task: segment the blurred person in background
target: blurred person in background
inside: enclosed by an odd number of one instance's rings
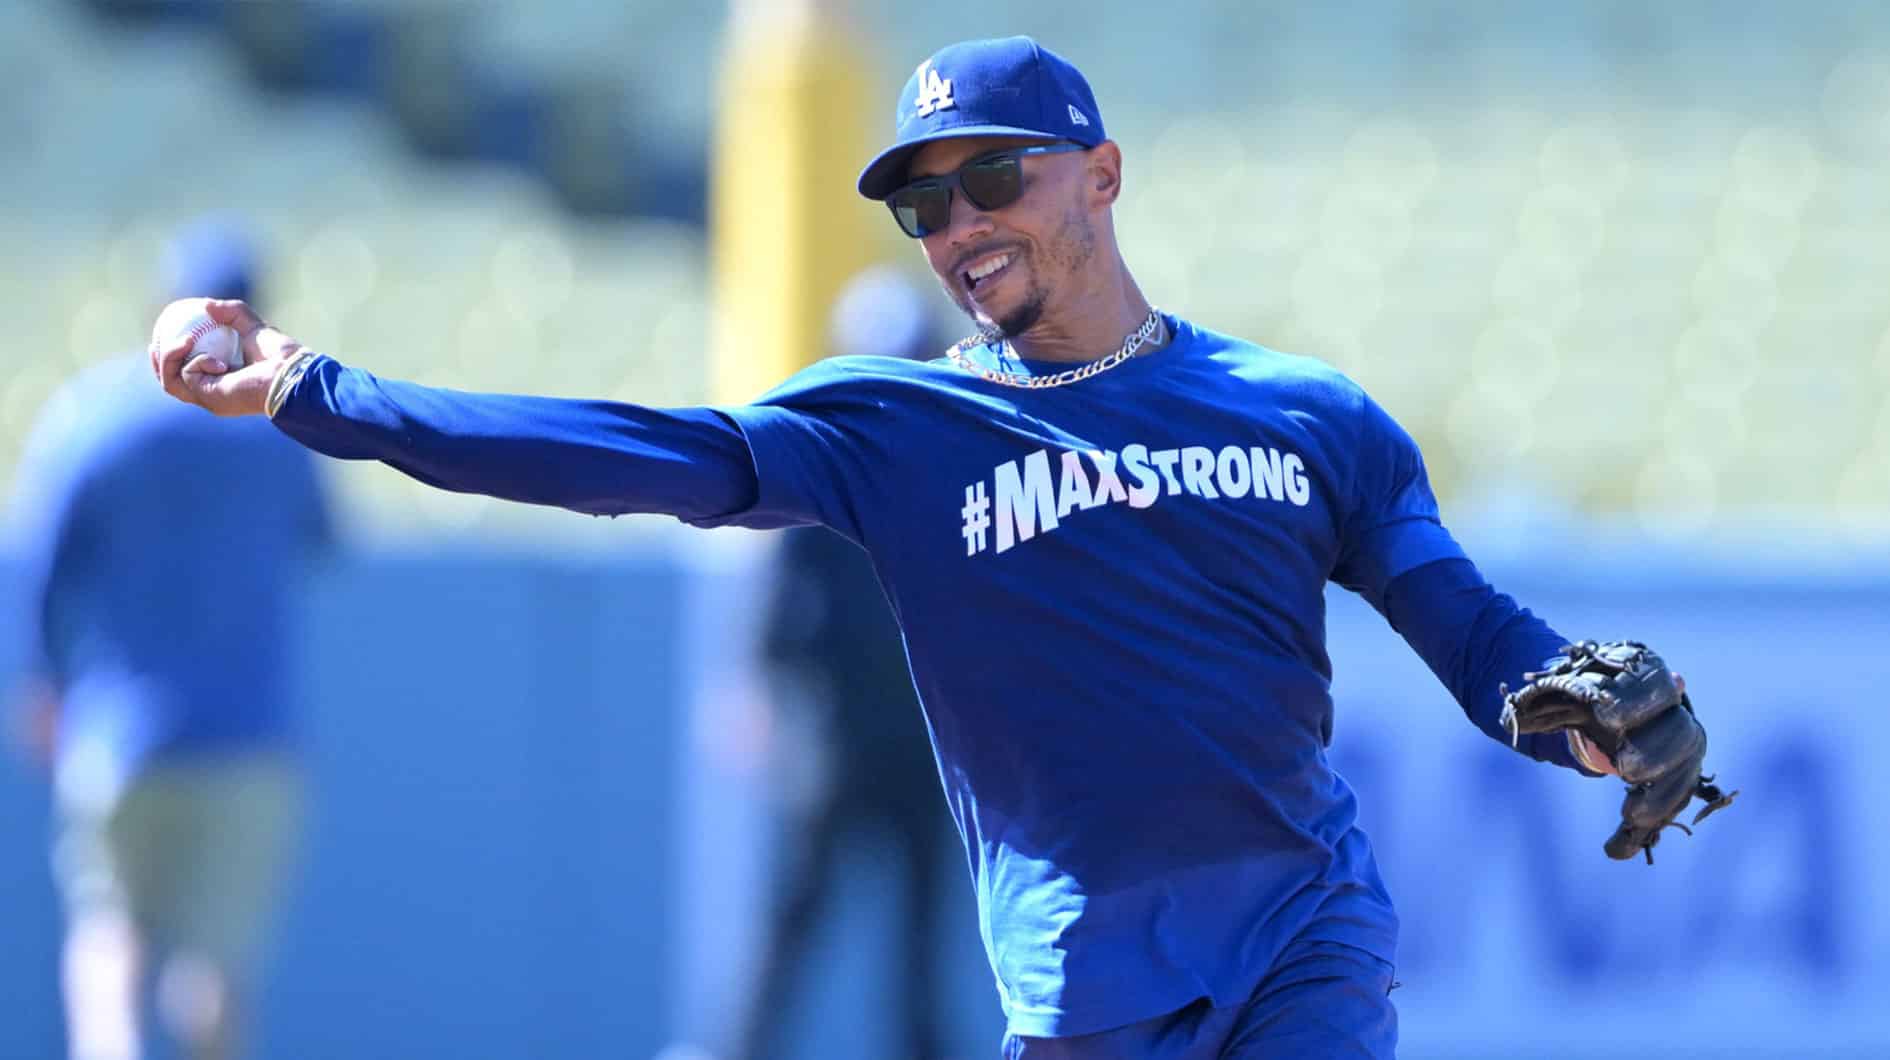
[[[785,530],[763,635],[763,669],[781,731],[802,735],[813,752],[783,764],[795,785],[788,792],[789,818],[780,850],[779,885],[753,992],[738,1022],[738,1060],[761,1060],[780,1048],[778,1036],[825,900],[834,890],[834,872],[846,840],[877,827],[875,854],[885,854],[903,884],[903,976],[894,976],[889,994],[901,1008],[900,1037],[890,1055],[913,1060],[935,1060],[945,1053],[936,1020],[939,952],[935,942],[942,854],[953,845],[947,818],[941,811],[937,768],[909,672],[901,636],[868,557],[859,547],[823,527]],[[930,359],[944,347],[926,294],[892,268],[878,267],[856,276],[837,299],[830,328],[835,354]]]
[[[291,614],[303,561],[330,539],[329,514],[308,453],[262,423],[223,420],[151,395],[146,353],[114,357],[81,373],[47,403],[25,451],[16,513],[28,526],[29,677],[20,695],[26,741],[49,768],[56,817],[53,867],[67,918],[61,968],[69,1051],[74,1060],[125,1060],[143,1055],[152,1000],[162,1026],[193,1060],[240,1056],[263,944],[297,830],[301,800],[290,701]],[[253,299],[255,271],[251,247],[239,229],[222,220],[207,220],[178,234],[165,256],[165,295]],[[213,556],[235,547],[261,551],[269,561],[236,569],[214,564]]]

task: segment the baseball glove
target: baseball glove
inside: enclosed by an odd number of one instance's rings
[[[1731,803],[1737,792],[1725,793],[1701,772],[1708,741],[1678,678],[1653,651],[1638,642],[1583,642],[1568,646],[1540,672],[1524,674],[1526,685],[1513,692],[1502,686],[1505,703],[1501,719],[1515,741],[1523,734],[1575,730],[1606,754],[1629,788],[1621,810],[1622,823],[1603,846],[1610,858],[1630,859],[1639,851],[1652,864],[1652,849],[1669,825],[1691,834],[1691,829],[1676,819],[1696,796],[1707,804],[1692,818],[1694,824]]]

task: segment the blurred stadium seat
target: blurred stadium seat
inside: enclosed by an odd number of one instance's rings
[[[1120,221],[1130,259],[1154,299],[1209,325],[1331,360],[1357,376],[1421,438],[1446,500],[1485,497],[1519,485],[1594,513],[1732,513],[1788,506],[1840,522],[1890,511],[1890,350],[1881,280],[1890,264],[1890,19],[1879,4],[1838,0],[1794,7],[1602,2],[1546,11],[1480,1],[1285,7],[1175,0],[1157,22],[1015,11],[996,0],[889,11],[858,5],[889,84],[936,42],[1005,26],[1035,33],[1090,69],[1129,167]],[[152,240],[183,215],[215,205],[250,212],[295,264],[272,299],[279,316],[362,364],[435,381],[679,401],[701,398],[697,325],[706,319],[699,181],[718,61],[718,5],[349,0],[346,4],[235,5],[221,21],[202,3],[172,29],[86,17],[84,4],[24,3],[0,10],[0,54],[35,83],[43,110],[0,115],[27,130],[6,175],[11,225],[27,234],[0,253],[0,277],[35,277],[41,311],[9,323],[49,357],[8,378],[0,397],[0,470],[9,467],[26,418],[63,369],[138,341],[151,297],[140,269]],[[259,53],[308,70],[275,80],[337,91],[260,98],[243,87]],[[371,476],[376,520],[438,504],[385,476]],[[579,222],[563,206],[679,219],[681,223]],[[334,68],[339,39],[380,73]],[[417,161],[412,142],[467,161],[447,169]],[[227,147],[203,153],[187,145],[208,134]]]

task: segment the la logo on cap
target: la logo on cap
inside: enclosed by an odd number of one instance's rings
[[[951,80],[942,78],[929,58],[921,63],[917,71],[919,94],[916,104],[916,114],[920,117],[927,117],[939,110],[955,108]]]

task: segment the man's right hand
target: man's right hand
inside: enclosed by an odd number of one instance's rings
[[[238,333],[245,364],[240,368],[230,368],[215,356],[192,357],[193,340],[186,338],[171,346],[149,350],[154,374],[166,393],[182,401],[202,407],[222,417],[265,414],[268,389],[279,367],[303,351],[302,345],[260,319],[244,301],[211,300],[205,309],[216,322],[233,327]]]

